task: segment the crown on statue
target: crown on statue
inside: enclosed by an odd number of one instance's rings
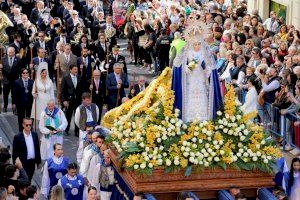
[[[200,20],[193,19],[189,19],[187,23],[188,24],[186,28],[184,33],[184,37],[187,42],[199,42],[200,40],[204,40],[208,33],[208,28],[206,24]]]

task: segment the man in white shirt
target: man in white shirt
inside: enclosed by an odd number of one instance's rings
[[[23,121],[23,132],[20,133],[14,136],[13,145],[13,154],[12,156],[14,161],[18,158],[20,159],[28,176],[30,182],[32,178],[36,167],[36,165],[40,165],[41,161],[39,143],[39,139],[37,133],[31,131],[32,124],[32,120],[29,118],[24,118]]]
[[[49,193],[51,190],[51,188],[57,184],[59,179],[67,173],[68,163],[69,165],[69,159],[63,156],[63,148],[61,144],[55,143],[52,147],[54,152],[54,156],[46,161],[44,165],[43,172],[41,189],[41,193],[47,200],[48,198]]]
[[[277,33],[279,29],[279,23],[277,21],[277,16],[275,11],[271,11],[270,14],[270,18],[266,19],[264,23],[263,24],[267,29],[267,30],[272,32]]]
[[[75,114],[75,123],[79,128],[79,146],[77,152],[77,160],[78,164],[80,164],[82,159],[83,151],[83,144],[84,140],[82,140],[86,137],[87,131],[96,127],[99,116],[99,109],[96,104],[92,103],[91,97],[91,93],[86,92],[82,94],[82,105],[81,105],[76,109]]]

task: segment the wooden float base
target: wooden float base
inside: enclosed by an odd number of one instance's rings
[[[164,169],[160,168],[154,170],[151,176],[142,175],[135,172],[122,169],[115,150],[111,148],[110,154],[112,162],[118,172],[127,184],[134,194],[141,193],[151,193],[159,200],[166,200],[177,199],[178,192],[187,191],[192,191],[201,199],[216,199],[218,190],[227,189],[233,186],[239,187],[247,197],[256,197],[258,187],[259,188],[270,187],[274,186],[273,179],[274,175],[258,171],[252,171],[238,170],[233,168],[229,168],[224,171],[223,169],[206,169],[197,173],[193,171],[191,175],[187,177],[184,176],[184,170],[178,172],[164,173]]]

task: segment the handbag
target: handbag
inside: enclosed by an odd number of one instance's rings
[[[264,92],[260,92],[258,96],[258,104],[261,106],[263,106],[265,101],[264,99],[264,95],[265,93]]]

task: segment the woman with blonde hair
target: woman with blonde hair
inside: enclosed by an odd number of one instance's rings
[[[58,185],[55,185],[52,189],[51,191],[50,200],[64,200],[64,191],[62,187]]]

